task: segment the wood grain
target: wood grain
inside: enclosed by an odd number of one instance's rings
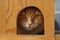
[[[0,1],[0,34],[6,34],[6,28],[5,23],[5,19],[6,7],[5,9],[6,5],[6,1],[4,0],[5,1],[1,0]]]
[[[0,34],[5,34],[0,36],[0,40],[26,40],[24,39],[29,40],[54,40],[54,0],[0,0]],[[42,35],[38,35],[32,36],[34,35],[29,36],[29,35],[26,36],[22,35],[18,35],[17,37],[16,33],[17,29],[16,31],[17,27],[17,24],[16,26],[17,20],[17,16],[19,12],[20,11],[24,8],[28,6],[35,6],[39,8],[42,12],[44,17],[44,26],[45,34],[41,36]],[[48,36],[49,35],[51,36]],[[56,38],[57,40],[57,37]]]
[[[41,0],[39,1],[39,0],[35,1],[33,0],[33,1],[32,0],[25,0],[24,2],[23,0],[18,0],[18,1],[13,0],[13,1],[11,0],[9,1],[9,5],[6,6],[9,6],[10,9],[9,9],[9,12],[7,13],[7,15],[6,15],[6,27],[7,27],[7,31],[8,29],[13,29],[16,28],[17,25],[16,26],[17,16],[20,10],[28,6],[35,6],[38,7],[42,12],[44,17],[44,22],[46,23],[44,25],[45,25],[45,34],[47,35],[47,34],[49,35],[49,34],[54,34],[54,25],[53,24],[54,24],[54,5],[53,4],[54,4],[54,1],[53,0],[50,0],[48,1],[48,0],[44,0],[43,1]],[[20,3],[18,4],[18,2]],[[26,2],[28,2],[26,3]],[[37,2],[39,2],[37,3]],[[47,20],[47,19],[49,19]],[[50,30],[50,29],[52,29]],[[20,1],[20,2],[19,1]],[[51,4],[52,3],[52,4]],[[52,6],[51,5],[52,5]],[[53,10],[52,9],[53,9]],[[52,31],[51,31],[52,30]],[[12,32],[12,31],[11,31]],[[49,33],[48,33],[49,32]]]

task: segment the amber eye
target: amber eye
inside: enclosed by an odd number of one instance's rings
[[[33,17],[36,18],[40,16],[41,15],[37,14]]]

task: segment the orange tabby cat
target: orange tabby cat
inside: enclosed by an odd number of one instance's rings
[[[21,11],[18,16],[17,25],[17,34],[43,34],[44,26],[44,20],[43,16],[41,12],[38,8],[34,7],[27,7]]]

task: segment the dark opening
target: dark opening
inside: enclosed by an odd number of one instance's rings
[[[34,34],[39,35],[37,34],[42,35],[44,34],[44,18],[42,13],[41,10],[36,7],[32,6],[28,6],[30,7],[27,7],[23,9],[18,13],[17,20],[17,35],[23,34],[24,35],[36,35]]]

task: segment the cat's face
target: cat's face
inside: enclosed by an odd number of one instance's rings
[[[31,30],[38,26],[39,25],[43,22],[43,20],[41,12],[40,12],[37,10],[31,9],[27,9],[29,10],[26,10],[20,14],[19,19],[20,17],[20,21],[19,21],[23,27],[23,28],[27,30]]]

